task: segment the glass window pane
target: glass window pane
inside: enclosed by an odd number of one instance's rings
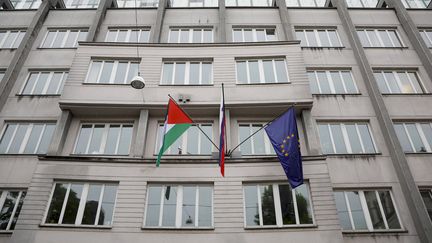
[[[312,30],[306,30],[306,37],[308,41],[308,45],[306,46],[317,47],[318,45],[315,35],[315,32]]]
[[[78,139],[75,151],[76,154],[83,154],[87,153],[86,151],[87,145],[89,142],[90,136],[92,129],[92,125],[82,125]]]
[[[165,188],[164,201],[163,213],[162,222],[162,226],[175,226],[176,212],[176,207],[177,191],[177,187],[173,186],[168,186]]]
[[[256,226],[260,225],[259,214],[258,198],[257,191],[257,186],[246,186],[244,187],[245,199],[245,207],[246,225],[249,226]]]
[[[260,83],[260,77],[258,61],[250,61],[248,62],[249,66],[249,71],[250,83]]]
[[[211,84],[212,82],[212,63],[202,63],[202,77],[201,84]]]
[[[139,63],[135,63],[134,62],[130,63],[128,74],[125,82],[126,83],[130,83],[133,78],[134,77],[138,75],[139,69]]]
[[[401,85],[401,87],[400,88],[402,93],[415,93],[415,91],[411,85],[409,79],[408,74],[405,72],[398,72],[397,74],[399,78]]]
[[[384,78],[384,74],[381,72],[377,72],[375,73],[374,74],[375,80],[376,80],[378,85],[381,92],[381,93],[386,94],[391,93],[388,87],[387,86],[386,82]]]
[[[145,225],[148,226],[157,226],[159,225],[159,221],[160,207],[161,199],[162,187],[158,186],[150,186],[148,190],[149,190],[148,197],[148,202],[146,214],[146,221]]]
[[[325,30],[317,30],[318,34],[321,44],[320,46],[326,47],[331,46]]]
[[[87,198],[83,215],[82,222],[83,225],[94,225],[96,224],[95,220],[96,220],[97,211],[99,203],[100,193],[101,193],[102,185],[89,185]],[[104,217],[103,212],[101,209],[101,214],[100,216]]]
[[[194,85],[196,85],[200,83],[200,63],[191,63],[190,66],[190,73],[189,84]]]
[[[413,152],[413,150],[409,141],[409,139],[405,131],[403,124],[394,124],[394,127],[399,141],[405,153],[406,152]]]
[[[372,140],[372,136],[369,130],[368,125],[364,124],[357,124],[360,135],[365,151],[365,153],[376,153],[375,148]]]
[[[102,65],[102,62],[98,62],[94,61],[95,62],[92,62],[91,68],[88,75],[87,82],[91,83],[95,83],[99,80],[97,79]]]
[[[18,35],[12,47],[14,48],[18,48],[21,43],[23,38],[24,38],[25,34],[25,31],[20,31],[18,34]]]
[[[101,75],[99,81],[99,83],[109,83],[111,78],[111,75],[114,64],[115,63],[111,61],[109,62],[105,61],[103,66]]]
[[[281,204],[281,208],[283,225],[297,224],[296,223],[294,208],[294,204],[292,196],[292,191],[290,186],[288,185],[279,185],[279,193]]]
[[[185,63],[176,63],[175,70],[174,84],[185,84]]]
[[[122,155],[128,155],[129,153],[131,143],[132,139],[133,131],[133,126],[131,125],[124,125],[121,130],[121,134],[119,142],[117,154]]]
[[[138,40],[139,30],[131,30],[130,35],[129,42],[138,42]]]
[[[13,154],[18,154],[25,135],[27,131],[29,125],[25,124],[19,124],[13,140],[10,146],[8,153]]]
[[[53,195],[51,199],[51,201],[46,220],[46,223],[58,223],[59,218],[61,213],[62,206],[64,202],[65,196],[67,189],[67,184],[60,183],[56,183],[56,184]]]
[[[333,149],[333,147],[330,135],[329,129],[327,124],[321,124],[323,125],[318,125],[320,140],[321,145],[324,154],[332,154],[336,152]]]
[[[211,154],[212,150],[212,143],[202,134],[200,134],[201,138],[200,147],[200,154]],[[212,138],[212,126],[210,125],[201,125],[201,128],[208,137]]]
[[[81,30],[78,35],[78,40],[77,40],[78,42],[81,41],[86,41],[88,33],[89,32],[85,30]],[[76,46],[79,44],[77,43],[75,43],[75,47]]]
[[[343,81],[345,85],[346,91],[348,93],[357,93],[356,87],[354,83],[354,81],[352,77],[351,72],[345,71],[343,71],[341,72]]]
[[[72,30],[70,31],[65,43],[64,47],[74,47],[76,46],[76,42],[78,34],[78,30]]]
[[[350,144],[352,152],[353,153],[361,153],[363,152],[358,134],[357,132],[356,125],[352,124],[346,124],[345,126]]]
[[[256,37],[258,42],[266,41],[265,30],[263,29],[257,29],[256,32]]]
[[[422,93],[424,92],[420,84],[420,81],[416,73],[414,72],[408,72],[408,75],[414,87],[416,92],[418,93]]]
[[[344,139],[343,138],[341,127],[341,125],[337,124],[331,124],[330,127],[332,134],[334,142],[336,149],[336,153],[342,154],[347,153],[347,152]]]
[[[180,36],[180,43],[188,43],[189,41],[189,29],[181,29]]]
[[[56,94],[60,93],[58,91],[59,85],[60,87],[63,80],[62,78],[64,73],[62,72],[56,72],[54,73],[53,74],[49,84],[48,88],[46,92],[46,94]]]
[[[62,44],[65,38],[67,32],[64,30],[60,30],[62,31],[57,31],[57,35],[52,45],[53,48],[58,48],[63,46]]]
[[[276,225],[276,219],[273,194],[273,189],[272,185],[268,185],[266,186],[260,186],[261,200],[262,211],[263,225]]]
[[[311,71],[312,72],[307,72],[310,85],[310,89],[312,94],[318,94],[320,93],[319,90],[318,84],[316,79],[315,72]]]
[[[99,154],[100,152],[101,145],[103,133],[105,128],[105,125],[95,125],[93,129],[92,137],[91,138],[88,151],[87,153],[90,154]]]
[[[118,33],[117,38],[117,42],[126,42],[126,39],[128,30],[119,30]]]
[[[81,184],[72,184],[69,192],[66,207],[64,213],[63,222],[62,220],[61,224],[75,224],[76,217],[78,212],[78,209],[80,201],[82,194],[83,185]]]
[[[395,30],[389,30],[388,33],[393,42],[395,47],[401,47],[402,45],[402,44],[397,35]]]
[[[381,47],[381,45],[377,36],[374,30],[366,30],[368,36],[370,40],[372,48],[373,47]]]
[[[363,30],[357,30],[357,33],[363,47],[369,47],[370,45],[370,43],[368,39],[365,31]]]
[[[8,33],[10,34],[6,37],[6,38],[3,44],[3,48],[11,48],[14,46],[12,46],[14,42],[14,41],[18,36],[18,32],[16,31],[12,31]]]
[[[240,125],[239,128],[239,141],[244,141],[250,134],[250,129],[249,125]],[[243,143],[240,147],[241,153],[244,155],[248,155],[252,154],[251,140],[247,140],[247,141]]]
[[[148,30],[141,30],[141,32],[139,40],[140,43],[144,43],[149,42],[150,31]]]
[[[313,223],[312,218],[311,204],[309,196],[308,187],[304,184],[295,189],[296,200],[297,202],[297,207],[299,216],[300,224],[311,224]]]
[[[307,46],[307,43],[305,34],[303,30],[298,30],[300,31],[295,31],[297,40],[300,40],[301,41],[300,45],[303,46]]]
[[[267,41],[276,41],[276,36],[275,29],[266,29],[265,31],[266,33]]]
[[[32,94],[32,91],[36,83],[39,73],[30,73],[30,75],[28,79],[24,89],[22,93],[25,94]]]
[[[330,74],[331,78],[333,82],[333,84],[335,91],[337,94],[341,94],[345,93],[344,87],[343,86],[342,81],[340,77],[340,72],[338,71],[331,71]]]
[[[19,192],[8,192],[5,199],[3,206],[0,210],[0,230],[6,230],[7,228],[7,226],[12,217],[12,214],[19,195]]]
[[[43,44],[42,45],[43,48],[49,48],[51,47],[51,43],[52,43],[56,34],[56,31],[49,31]],[[1,32],[0,34],[0,43],[2,38],[1,36]]]
[[[173,68],[174,64],[172,63],[164,63],[163,67],[162,84],[171,84],[173,75]]]
[[[193,36],[192,43],[201,43],[202,41],[201,42],[202,30],[200,29],[193,29]]]
[[[40,73],[39,77],[37,81],[32,94],[42,94],[49,77],[50,73],[46,72],[42,72],[44,73]]]
[[[244,61],[240,61],[242,62],[237,62],[237,79],[239,83],[248,83],[247,74],[247,63]]]
[[[243,42],[242,30],[240,29],[237,29],[233,30],[233,42]]]
[[[343,230],[352,230],[351,221],[350,221],[348,209],[346,203],[344,192],[334,192],[335,199],[336,205],[337,210],[339,218],[339,221],[341,225]]]
[[[253,136],[253,144],[254,154],[266,154],[265,146],[264,141],[265,137],[264,130],[261,130]],[[253,133],[260,129],[263,126],[261,125],[254,125],[252,126],[252,130],[251,132]]]
[[[316,73],[317,75],[319,84],[321,88],[321,93],[324,94],[330,94],[332,93],[330,87],[329,82],[327,77],[327,73],[324,71],[317,71]]]
[[[419,133],[415,124],[406,124],[406,128],[408,132],[414,147],[416,153],[417,152],[427,152],[426,148],[421,139]]]
[[[421,127],[424,134],[428,143],[429,143],[429,146],[432,147],[432,131],[431,124],[429,123],[423,123],[425,124],[421,124]]]
[[[379,36],[380,36],[384,46],[387,47],[391,47],[393,46],[389,37],[386,31],[387,30],[378,30]]]
[[[115,154],[116,152],[117,141],[119,136],[120,130],[120,125],[110,125],[107,137],[104,154]]]
[[[183,188],[183,195],[182,216],[182,226],[185,227],[194,227],[195,225],[195,220],[196,194],[196,188],[195,186],[191,187],[186,186],[184,187]]]
[[[330,40],[331,45],[330,43],[330,45],[334,47],[339,47],[343,45],[341,44],[337,34],[336,31],[337,30],[329,30],[327,31],[328,35],[328,36]]]
[[[43,124],[34,124],[25,148],[24,153],[27,154],[33,154],[37,152],[36,149],[42,130],[44,126]]]
[[[432,219],[432,198],[429,190],[423,190],[421,191],[420,191],[422,198],[426,208],[429,215],[429,218]]]
[[[178,43],[179,30],[170,30],[169,44],[170,43]]]
[[[369,212],[372,221],[373,229],[385,229],[385,225],[382,216],[376,196],[375,191],[366,191],[364,192]]]
[[[204,30],[203,37],[203,43],[209,43],[213,42],[213,31],[211,30]]]
[[[244,42],[253,42],[253,36],[252,29],[245,29],[244,32]]]
[[[360,200],[358,191],[352,191],[350,192],[346,192],[350,206],[350,208],[355,228],[357,230],[367,229],[367,226],[363,211]]]
[[[16,223],[18,219],[18,217],[22,208],[22,206],[24,201],[25,195],[26,197],[26,192],[22,192],[20,199],[18,203],[18,206],[15,213],[12,223],[11,222],[10,230],[14,230]],[[1,219],[1,215],[0,217]]]
[[[112,225],[113,216],[113,212],[115,203],[117,190],[117,186],[115,185],[105,185],[100,212],[98,223],[98,225]]]
[[[7,148],[9,144],[10,143],[14,132],[18,125],[14,124],[7,124],[6,130],[3,135],[0,144],[0,153],[5,153],[7,152]]]
[[[389,191],[379,191],[379,196],[381,200],[381,202],[387,222],[389,228],[392,229],[401,229],[401,228],[397,214],[392,201],[391,196]]]
[[[109,30],[107,33],[106,42],[115,42],[116,40],[117,30]]]
[[[119,62],[117,66],[116,75],[115,73],[114,83],[121,84],[123,84],[130,80],[125,80],[126,76],[127,69],[128,65],[128,62]]]
[[[199,131],[196,125],[194,126],[192,126],[188,129],[187,134],[188,139],[187,140],[187,154],[199,154],[199,150],[198,149],[199,145],[198,143]]]
[[[212,189],[213,188],[209,187],[200,186],[199,189],[199,198],[198,219],[198,226],[203,227],[208,227],[212,226]]]
[[[275,78],[273,68],[273,61],[271,60],[265,60],[264,62],[263,60],[263,65],[265,80],[266,83],[274,83],[276,81]]]

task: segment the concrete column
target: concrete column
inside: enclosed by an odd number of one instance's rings
[[[157,11],[156,22],[154,27],[151,32],[150,41],[150,42],[155,43],[160,43],[161,41],[161,35],[163,26],[163,22],[166,8],[168,4],[168,0],[159,0],[159,5]]]
[[[394,9],[397,17],[405,32],[406,33],[411,44],[417,53],[426,71],[432,80],[432,54],[430,50],[422,38],[417,27],[414,23],[411,17],[401,1],[399,0],[386,0],[387,4]]]
[[[71,111],[67,110],[62,110],[60,117],[57,122],[53,137],[47,152],[47,155],[53,155],[51,156],[59,155],[61,154],[67,134],[69,130],[70,124],[72,119],[72,115]]]
[[[333,3],[336,8],[353,50],[354,55],[358,64],[374,110],[382,132],[384,139],[389,151],[396,174],[417,232],[419,238],[421,242],[432,242],[432,226],[418,189],[409,167],[404,153],[395,132],[392,121],[390,117],[379,89],[372,70],[358,36],[348,10],[345,0],[334,0]]]
[[[316,127],[317,127],[312,117],[310,108],[307,110],[302,110],[301,118],[304,131],[305,139],[306,146],[308,151],[308,155],[320,155],[322,154],[321,147],[318,136],[318,131],[317,133]]]
[[[39,8],[33,18],[31,23],[28,27],[24,36],[19,46],[15,51],[15,53],[6,71],[2,81],[0,84],[0,111],[6,102],[10,92],[15,84],[16,80],[33,45],[36,38],[51,7],[56,5],[57,0],[43,0]]]
[[[149,111],[147,110],[141,110],[140,113],[138,126],[137,128],[135,141],[134,146],[133,156],[136,157],[144,158],[144,154],[146,141],[147,131],[149,116]]]
[[[286,4],[285,0],[276,0],[276,1],[278,8],[280,17],[284,32],[285,38],[286,41],[290,41],[295,40],[294,35],[294,31],[292,27],[289,22],[288,13]]]
[[[219,0],[218,3],[219,9],[218,14],[219,12],[219,27],[218,31],[219,35],[218,34],[219,39],[218,42],[228,42],[226,35],[226,11],[225,0]]]
[[[92,24],[89,29],[89,31],[87,37],[87,41],[91,42],[96,41],[96,37],[99,31],[100,26],[102,23],[106,14],[107,9],[112,5],[113,0],[100,0],[99,6],[98,7]]]

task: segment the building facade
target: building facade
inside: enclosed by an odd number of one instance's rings
[[[432,96],[432,2],[427,0],[182,0],[0,0],[0,243],[47,242],[312,242],[328,243],[347,242],[432,242]],[[265,133],[261,130],[226,158],[225,177],[220,176],[216,149],[203,133],[218,144],[220,90],[223,82],[225,88],[227,148],[231,149],[291,106],[296,108],[305,184],[292,190]],[[196,122],[168,151],[159,168],[155,166],[169,94]],[[129,86],[131,78],[139,74],[147,84],[141,91]]]

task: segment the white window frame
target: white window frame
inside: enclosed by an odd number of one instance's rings
[[[213,43],[214,41],[214,32],[213,27],[204,27],[190,28],[172,27],[169,29],[168,38],[168,43],[176,43],[180,44],[185,43]],[[193,42],[193,33],[197,31],[201,32],[200,33],[201,38],[200,42]],[[211,42],[204,42],[204,32],[207,31],[211,31]],[[184,32],[189,32],[188,35],[188,42],[180,42],[181,38],[181,33]],[[177,40],[174,42],[170,42],[171,40],[172,31],[178,31],[178,33]]]
[[[214,186],[211,184],[197,184],[192,184],[150,184],[147,189],[146,196],[145,211],[144,213],[143,228],[165,228],[188,229],[212,229],[214,226]],[[183,191],[183,186],[195,186],[196,190],[195,209],[195,223],[193,227],[188,227],[182,226],[182,219]],[[211,226],[198,226],[199,210],[199,187],[211,187],[211,200],[212,204],[211,217]],[[168,186],[177,188],[176,209],[175,226],[162,226],[163,218],[164,196],[166,192],[166,189]],[[161,194],[161,198],[159,206],[159,215],[158,226],[146,226],[147,213],[148,207],[150,187],[157,186],[162,187]]]
[[[265,41],[277,41],[278,39],[278,38],[275,27],[261,27],[263,28],[257,27],[252,27],[250,28],[246,27],[242,28],[244,27],[237,28],[239,27],[233,27],[232,30],[232,41],[235,42],[246,42],[245,39],[245,35],[244,37],[245,30],[250,30],[252,31],[252,35],[253,41],[251,42],[258,42],[257,37],[257,31],[262,30],[264,30],[265,36]],[[241,31],[242,35],[242,40],[240,41],[236,41],[234,36],[235,31]],[[267,30],[273,30],[275,34],[275,38],[274,40],[270,40],[267,34]]]
[[[66,0],[65,3],[64,3],[67,9],[80,9],[85,8],[94,9],[99,7],[100,1],[99,0]],[[75,2],[74,1],[78,1],[77,2],[76,4],[72,4]],[[93,2],[97,2],[96,4]]]
[[[138,40],[140,40],[143,32],[148,32],[148,39],[142,42],[137,42],[140,43],[148,43],[150,39],[150,31],[151,31],[149,27],[143,27],[141,28],[109,28],[105,37],[105,42],[108,42],[108,38],[109,32],[116,32],[114,42],[126,43],[130,43],[132,41],[130,40],[132,31],[139,31],[138,36]],[[118,40],[118,36],[120,31],[127,31],[126,38],[124,42]]]
[[[401,48],[405,47],[405,45],[397,29],[395,28],[385,28],[387,29],[381,28],[358,28],[360,29],[356,29],[357,34],[360,31],[364,32],[365,35],[368,41],[368,46],[362,46],[365,48]],[[379,31],[385,31],[389,39],[392,44],[392,46],[385,46],[385,45],[379,33]],[[368,31],[372,31],[374,32],[377,39],[380,44],[379,46],[372,46],[372,42],[370,37],[368,33]],[[392,38],[390,38],[389,31],[394,32],[396,36],[400,43],[400,46],[396,46]]]
[[[236,83],[239,84],[253,84],[251,85],[258,84],[286,84],[291,83],[287,66],[287,62],[285,57],[281,58],[276,57],[274,58],[270,58],[256,59],[250,58],[252,59],[236,59],[236,66],[235,64],[236,72]],[[260,83],[251,83],[249,68],[249,62],[251,61],[258,61]],[[265,77],[264,70],[263,61],[272,61],[273,70],[275,79],[276,82],[266,82]],[[279,81],[277,75],[276,65],[276,61],[282,61],[283,59],[284,63],[285,72],[287,76],[287,82]],[[238,71],[238,62],[246,62],[247,82],[248,83],[243,83],[239,80]]]
[[[301,45],[301,47],[308,47],[331,48],[339,48],[343,47],[343,45],[337,30],[337,28],[299,28],[294,30],[296,31],[294,32],[303,32],[306,42],[306,45]],[[329,46],[322,46],[320,37],[318,33],[318,31],[325,31],[327,39],[330,44]],[[308,31],[313,31],[317,44],[317,46],[312,46],[309,44],[309,40],[306,33]],[[330,31],[335,31],[339,44],[338,46],[333,46],[328,32]]]
[[[24,136],[22,141],[21,142],[20,148],[17,154],[37,154],[42,138],[46,129],[47,125],[54,125],[55,127],[55,123],[39,123],[17,122],[12,122],[10,123],[6,123],[4,126],[1,134],[0,141],[2,140],[6,132],[7,128],[11,125],[17,125],[14,130],[11,137],[5,152],[5,153],[2,154],[9,154],[8,152],[11,146],[11,145],[15,138],[15,136],[20,125],[28,125]],[[40,135],[39,136],[37,144],[33,153],[24,153],[24,151],[26,147],[32,131],[34,125],[43,125],[43,127]],[[52,136],[51,139],[52,141]]]
[[[366,5],[365,1],[363,0],[354,0],[355,2],[360,3],[358,4],[362,6],[351,6],[349,5],[353,0],[350,1],[346,1],[348,8],[376,8],[378,3],[378,0],[375,0],[376,2],[374,6],[372,6]]]
[[[289,185],[286,183],[249,183],[247,182],[242,185],[243,206],[243,210],[244,228],[274,228],[275,226],[280,228],[291,227],[304,227],[311,226],[315,224],[313,205],[311,193],[309,183],[304,182],[304,186],[307,186],[308,197],[310,205],[310,211],[312,219],[312,224],[301,224],[299,217],[297,201],[295,193],[295,189],[291,188],[292,198],[294,206],[294,210],[296,222],[296,224],[283,224],[283,220],[282,215],[279,189],[279,185]],[[272,186],[274,206],[275,208],[275,213],[276,225],[263,225],[262,206],[261,197],[260,186],[268,186],[270,185]],[[258,209],[259,219],[260,225],[254,226],[248,226],[246,216],[246,201],[245,186],[256,186],[257,188]]]
[[[162,66],[161,74],[160,85],[167,85],[165,86],[173,85],[177,86],[190,85],[196,86],[197,85],[213,85],[214,81],[213,62],[213,60],[190,60],[186,61],[163,61]],[[197,84],[190,84],[190,67],[191,63],[199,63],[200,67],[199,68],[199,83]],[[184,83],[182,84],[175,84],[176,68],[178,63],[184,63],[185,65]],[[211,77],[210,83],[207,83],[203,84],[202,76],[203,64],[211,64],[211,73],[210,77]],[[172,64],[173,66],[171,81],[170,83],[163,83],[165,64]]]
[[[382,93],[385,94],[418,94],[427,93],[427,91],[417,71],[403,70],[397,70],[393,71],[389,70],[375,70],[374,73],[381,73],[383,77],[386,86],[389,91],[389,93]],[[404,92],[397,93],[393,93],[390,87],[389,82],[384,73],[389,73],[387,72],[391,72],[395,80],[397,85],[402,92],[402,88],[403,86],[400,79],[399,74],[399,73],[403,73],[402,72],[406,74],[410,83],[411,88],[416,92],[412,93],[408,93]],[[417,78],[417,80],[413,81],[408,73],[414,73],[414,74]],[[413,84],[414,82],[418,82],[418,84],[422,90],[418,91],[414,85]]]
[[[39,48],[76,48],[78,45],[78,40],[80,33],[84,33],[84,32],[88,34],[88,29],[83,28],[81,29],[49,29],[47,30]],[[67,40],[69,36],[69,34],[73,31],[77,31],[78,33],[74,41],[74,45],[72,46],[65,46]],[[53,47],[53,45],[56,39],[59,32],[64,32],[62,31],[66,31],[66,33],[64,37],[63,38],[61,45],[58,47]],[[45,42],[50,32],[55,32],[54,38],[53,39],[49,45],[48,47],[44,47]]]
[[[172,8],[205,8],[218,7],[218,2],[213,0],[199,0],[202,1],[202,6],[191,6],[191,0],[187,0],[187,6],[173,6],[173,2],[177,1],[175,0],[169,0],[169,7]],[[212,3],[216,3],[215,5],[211,5]],[[210,6],[207,5],[210,4]]]
[[[322,93],[321,84],[320,86],[321,81],[319,80],[317,72],[325,72],[326,74],[329,85],[331,92],[330,94],[358,94],[359,92],[357,85],[351,70],[308,70],[308,72],[310,72],[314,73],[315,78],[319,92],[318,94],[325,94],[327,93]],[[340,78],[344,89],[344,93],[336,93],[335,87],[334,86],[334,82],[331,76],[330,72],[338,72]],[[342,72],[349,72],[354,85],[356,91],[353,93],[347,91],[346,84],[344,79],[342,75]]]
[[[127,84],[131,81],[126,79],[129,75],[131,64],[138,64],[138,71],[139,73],[139,69],[140,61],[120,60],[104,60],[92,59],[90,63],[86,78],[84,83],[95,84],[99,84],[103,85],[110,84],[117,84],[115,85]],[[120,62],[125,63],[123,62],[128,62],[128,67],[127,67],[124,79],[124,83],[114,83],[118,65]],[[104,70],[104,66],[106,62],[113,62],[113,67],[111,73],[110,79],[108,83],[102,83],[101,84],[100,79],[102,75],[102,71]],[[91,71],[95,62],[100,62],[102,63],[99,71],[97,77],[96,82],[89,81],[88,79]]]
[[[132,132],[131,141],[127,154],[118,154],[117,155],[119,146],[120,138],[122,134],[122,128],[125,126],[131,126],[133,131],[134,127],[134,123],[81,123],[76,138],[74,147],[73,154],[78,155],[96,155],[101,156],[99,155],[120,156],[128,156],[130,153],[133,142],[133,134]],[[111,125],[120,125],[120,132],[118,137],[117,137],[115,153],[113,154],[106,154],[104,153],[107,142],[109,130]],[[104,129],[99,149],[99,152],[95,154],[89,154],[89,149],[90,143],[92,139],[95,126],[97,126],[98,125],[104,125]],[[85,153],[79,153],[81,154],[76,153],[76,151],[78,144],[79,139],[81,134],[82,128],[82,127],[86,125],[90,125],[92,126],[90,134],[89,139],[87,142],[86,149]]]
[[[11,1],[11,2],[14,7],[14,9],[35,9],[39,8],[39,7],[42,2],[41,0],[31,0],[31,5],[27,8],[24,8],[25,3],[26,3],[30,2],[30,1],[26,0],[19,0],[17,1]],[[15,5],[13,4],[16,3]]]
[[[264,145],[265,153],[263,154],[256,154],[255,151],[255,138],[254,136],[250,137],[251,150],[251,154],[242,154],[242,156],[255,156],[264,155],[262,156],[270,155],[274,155],[275,153],[274,149],[266,133],[263,130],[264,134]],[[263,122],[248,122],[238,121],[238,141],[242,143],[240,136],[240,127],[242,126],[246,126],[246,124],[249,128],[249,136],[254,132],[252,128],[255,125],[260,125],[262,126],[266,124]],[[241,153],[241,147],[240,145],[239,150]]]
[[[181,139],[181,146],[182,144],[181,150],[181,154],[176,153],[172,153],[171,149],[176,149],[172,147],[171,147],[166,150],[165,155],[170,156],[208,156],[212,154],[201,154],[202,146],[201,140],[207,139],[203,133],[199,131],[198,140],[198,149],[199,153],[197,154],[187,154],[188,136],[188,131],[184,132],[182,135],[179,139]],[[164,126],[164,123],[160,123],[159,122],[158,127],[156,139],[155,154],[156,156],[159,152],[160,148],[162,145],[163,134],[160,133],[160,129]],[[214,135],[213,128],[213,123],[209,122],[200,122],[193,125],[198,126],[203,126],[203,125],[212,127],[211,128],[212,133],[209,137],[213,140]],[[214,148],[213,144],[211,144],[211,152],[213,152]]]
[[[294,5],[290,5],[289,1],[286,1],[287,8],[288,7],[312,7],[310,6],[302,6],[302,0],[292,0],[297,2],[297,5],[293,6]],[[324,8],[325,6],[325,0],[321,2],[324,2],[324,5],[320,6],[322,5],[319,5],[317,0],[311,0],[313,1],[315,5],[314,7],[317,8]]]
[[[247,0],[249,1],[249,5],[239,5],[239,0],[231,0],[236,3],[233,5],[225,5],[228,7],[273,7],[275,2],[274,0],[265,0],[267,3],[267,5],[254,5],[254,0]]]
[[[428,48],[432,48],[432,29],[419,29],[419,32],[424,34],[425,35],[421,35],[423,40],[424,40],[426,45],[427,45]]]
[[[60,95],[64,85],[69,72],[67,71],[60,71],[62,70],[57,71],[53,70],[55,71],[30,71],[27,75],[26,80],[20,90],[20,95],[56,95]],[[51,83],[54,73],[62,73],[61,80],[58,85],[55,93],[47,93],[48,88]],[[34,93],[34,91],[38,83],[41,73],[46,73],[49,72],[49,75],[47,80],[41,93],[35,94]],[[30,93],[24,93],[25,88],[28,82],[30,77],[32,74],[37,75],[36,81],[33,86]]]
[[[6,229],[2,230],[0,230],[0,232],[8,231],[12,230],[10,229],[14,218],[17,217],[19,217],[19,215],[14,215],[18,212],[17,211],[21,198],[23,195],[25,191],[20,189],[12,189],[8,188],[4,189],[0,188],[0,210],[2,209],[6,200],[7,194],[11,192],[17,192],[19,193],[17,199],[16,197],[16,202],[12,211],[12,213],[9,219],[9,221],[6,227]]]
[[[128,0],[125,0],[121,1],[117,1],[118,7],[119,8],[157,8],[159,4],[159,1],[155,1],[141,0],[137,0],[136,2],[138,6],[137,5],[136,7],[134,2],[134,6],[126,6],[126,2],[128,2]],[[133,2],[135,1],[130,1]],[[144,3],[146,4],[141,4]],[[121,3],[123,4],[120,4]]]
[[[17,47],[13,47],[16,45],[16,41],[18,40],[21,33],[24,33],[25,36],[26,30],[1,30],[0,28],[0,32],[4,32],[6,33],[2,40],[1,38],[0,41],[0,49],[16,49],[18,48],[20,43],[18,43]],[[11,44],[11,47],[3,47],[4,43],[12,32],[17,32],[17,34],[13,40]],[[22,39],[21,40],[22,42]]]
[[[347,208],[352,230],[342,230],[345,231],[365,231],[363,230],[356,230],[350,206],[348,197],[346,192],[350,192],[354,191],[359,193],[359,197],[363,213],[366,223],[367,227],[367,231],[373,232],[374,231],[383,231],[383,229],[379,229],[375,230],[373,227],[372,221],[367,203],[364,193],[366,191],[370,191],[375,192],[376,197],[379,205],[379,209],[382,218],[384,222],[385,227],[384,231],[403,230],[402,222],[398,210],[398,208],[395,202],[392,190],[388,189],[378,189],[376,190],[372,189],[370,190],[367,189],[363,190],[337,190],[334,192],[342,192],[344,196],[345,201],[345,205]],[[389,192],[398,221],[401,227],[400,229],[389,229],[386,216],[384,212],[383,207],[379,193],[380,191]]]
[[[423,124],[427,124],[432,127],[432,123],[428,122],[395,122],[395,124],[398,124],[403,126],[405,133],[407,137],[412,150],[412,152],[407,152],[410,153],[431,153],[432,151],[432,144],[429,144],[429,143],[425,135],[421,126]],[[427,150],[424,152],[420,152],[422,151],[417,152],[414,145],[413,140],[407,128],[407,124],[414,124],[420,137],[422,144],[423,142],[424,148]]]
[[[404,0],[402,0],[402,2],[406,9],[407,8],[420,8],[418,9],[428,8],[428,3],[427,3],[428,1],[430,5],[430,1],[426,0],[416,0],[415,2],[416,6],[413,6],[409,5],[408,1]],[[419,4],[424,5],[422,6],[418,6]]]
[[[42,225],[62,225],[98,227],[103,228],[111,228],[114,222],[114,217],[116,208],[118,193],[118,183],[90,182],[82,182],[78,181],[76,182],[54,181],[51,191],[49,200],[43,218]],[[90,185],[100,185],[102,186],[100,195],[98,203],[98,207],[95,219],[95,225],[82,225],[82,220],[84,213],[88,192]],[[70,191],[71,185],[74,184],[82,184],[83,188],[81,194],[79,205],[75,219],[75,224],[62,224],[63,219]],[[110,225],[98,225],[99,218],[101,209],[102,202],[105,191],[105,185],[116,185],[116,195],[114,201],[112,216],[111,220],[112,224]],[[57,183],[59,183],[67,185],[67,191],[66,191],[58,223],[46,223],[49,211],[54,194]]]
[[[333,149],[333,153],[329,153],[328,155],[337,155],[341,153],[337,153],[336,146],[334,140],[332,131],[330,126],[333,125],[339,125],[341,128],[342,135],[347,152],[347,154],[370,154],[370,153],[374,154],[379,153],[375,141],[370,125],[368,122],[356,122],[344,123],[326,122],[317,123],[320,125],[326,125],[327,127],[327,131],[329,132],[330,136],[330,141]],[[355,125],[357,134],[357,138],[358,138],[362,149],[362,153],[354,153],[352,152],[351,143],[350,144],[348,133],[346,129],[345,125]],[[360,129],[359,131],[358,125],[366,125],[375,151],[373,152],[366,152],[365,149],[363,140],[360,134]]]

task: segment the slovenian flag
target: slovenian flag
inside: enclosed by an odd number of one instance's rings
[[[224,172],[225,154],[225,146],[226,148],[225,139],[225,132],[226,126],[225,115],[225,111],[224,96],[223,83],[222,85],[221,98],[220,111],[219,120],[220,124],[219,125],[220,137],[219,156],[219,163],[220,169],[222,176],[224,176]]]
[[[170,97],[168,105],[166,117],[163,130],[163,137],[160,150],[157,159],[156,166],[160,166],[160,161],[163,154],[193,123],[192,119],[182,110],[174,100]]]

